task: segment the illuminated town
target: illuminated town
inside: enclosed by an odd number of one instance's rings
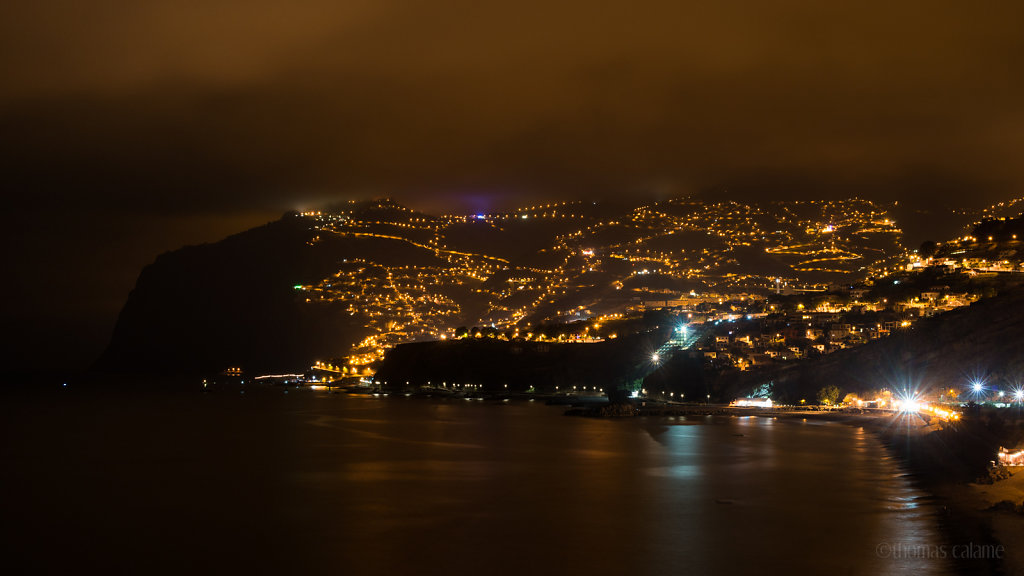
[[[301,213],[312,228],[311,245],[337,238],[366,241],[366,256],[340,261],[336,273],[313,284],[294,286],[295,293],[309,305],[342,304],[350,315],[364,321],[365,334],[353,348],[313,365],[327,376],[370,376],[390,348],[402,343],[465,337],[574,342],[593,342],[617,336],[616,322],[652,310],[665,310],[685,323],[701,327],[701,337],[689,351],[717,369],[741,369],[820,356],[869,342],[912,327],[918,319],[971,304],[981,296],[976,280],[999,275],[1001,282],[1015,282],[1022,265],[1014,250],[1003,250],[994,261],[977,255],[980,240],[965,235],[925,256],[902,247],[901,229],[885,207],[865,200],[768,202],[761,205],[679,199],[643,206],[616,217],[597,203],[567,202],[525,207],[506,213],[430,217],[388,201],[352,202],[334,210]],[[555,331],[539,329],[547,324],[563,327]]]

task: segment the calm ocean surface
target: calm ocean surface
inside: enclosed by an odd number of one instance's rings
[[[949,574],[949,561],[913,552],[944,544],[937,530],[937,511],[868,432],[841,424],[750,418],[632,419],[604,420],[565,417],[562,408],[535,403],[360,397],[271,388],[246,392],[94,394],[72,393],[3,399],[2,475],[5,564],[37,572],[171,573],[498,574],[741,574],[746,573]]]

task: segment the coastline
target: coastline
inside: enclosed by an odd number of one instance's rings
[[[934,497],[938,510],[937,521],[947,547],[981,546],[1000,552],[993,557],[956,558],[952,560],[953,569],[960,574],[1020,574],[1020,567],[1024,559],[1012,544],[1019,541],[1020,530],[997,529],[993,521],[996,512],[979,497],[972,482],[977,476],[963,459],[962,446],[952,445],[946,442],[955,431],[937,426],[931,426],[917,415],[892,416],[888,421],[877,421],[866,427],[895,455],[911,474],[910,479],[917,486]],[[1019,515],[1015,521],[1019,525],[1023,519]]]
[[[1009,500],[1019,505],[1024,501],[1024,470],[1020,470],[1010,478],[1002,480],[990,485],[972,483],[963,488],[964,505],[971,505],[976,513],[985,515],[991,523],[991,531],[997,540],[1007,546],[1003,564],[1004,574],[1024,574],[1024,556],[1013,547],[1014,543],[1024,542],[1024,517],[1021,513],[994,508],[999,503]]]
[[[945,551],[956,547],[975,546],[998,551],[997,557],[951,558],[951,567],[957,574],[1024,574],[1024,555],[1013,545],[1024,540],[1024,514],[992,508],[999,502],[1009,500],[1019,505],[1024,499],[1024,471],[992,484],[977,484],[971,459],[963,457],[978,443],[970,432],[961,431],[964,442],[949,442],[957,430],[928,422],[919,415],[837,410],[828,411],[792,409],[735,407],[708,405],[672,405],[617,408],[608,405],[597,407],[573,408],[566,411],[566,415],[596,417],[620,417],[643,416],[651,417],[712,415],[733,417],[754,416],[773,418],[829,421],[863,428],[871,432],[905,468],[912,483],[934,498],[937,511],[936,519]]]

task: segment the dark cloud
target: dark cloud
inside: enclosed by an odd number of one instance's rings
[[[764,173],[787,174],[811,189],[764,188],[765,194],[824,194],[863,186],[865,194],[896,194],[916,184],[906,174],[923,173],[922,186],[953,171],[966,186],[1003,182],[994,195],[1019,185],[1022,175],[1014,160],[1023,139],[1022,81],[1013,69],[1024,42],[1015,25],[1023,10],[1015,2],[972,7],[956,2],[825,4],[813,2],[723,3],[636,2],[617,4],[516,2],[503,5],[455,2],[345,4],[309,2],[285,9],[276,3],[109,3],[101,10],[59,3],[32,4],[28,16],[9,18],[4,64],[13,84],[2,108],[8,157],[19,167],[14,180],[26,189],[57,188],[69,199],[85,189],[91,202],[140,200],[156,208],[227,209],[246,201],[278,206],[300,201],[310,189],[346,194],[377,190],[402,197],[495,189],[534,193],[627,193],[667,185],[682,191],[750,183]]]

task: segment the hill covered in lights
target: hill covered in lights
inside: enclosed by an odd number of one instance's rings
[[[213,244],[189,247],[161,256],[142,273],[121,314],[111,344],[98,365],[105,369],[174,372],[215,371],[238,365],[248,371],[301,370],[316,361],[330,359],[355,373],[380,361],[385,351],[400,343],[451,337],[459,327],[485,326],[513,338],[538,323],[621,316],[638,310],[772,292],[819,290],[834,284],[850,284],[904,264],[900,227],[886,207],[865,200],[749,203],[701,201],[683,198],[626,209],[589,202],[569,202],[527,207],[504,213],[437,216],[418,212],[387,200],[347,203],[325,211],[286,214],[282,219]]]
[[[735,372],[709,384],[716,396],[725,398],[746,396],[756,390],[770,390],[777,402],[797,404],[802,399],[814,399],[824,384],[835,385],[845,394],[850,393],[866,397],[883,390],[917,393],[931,397],[950,396],[945,392],[952,389],[952,397],[964,401],[972,400],[969,393],[972,382],[1005,390],[1019,389],[1024,368],[1024,351],[1019,344],[1024,341],[1024,286],[1018,286],[934,317],[921,319],[910,328],[860,346],[801,362],[772,365],[763,370]]]

